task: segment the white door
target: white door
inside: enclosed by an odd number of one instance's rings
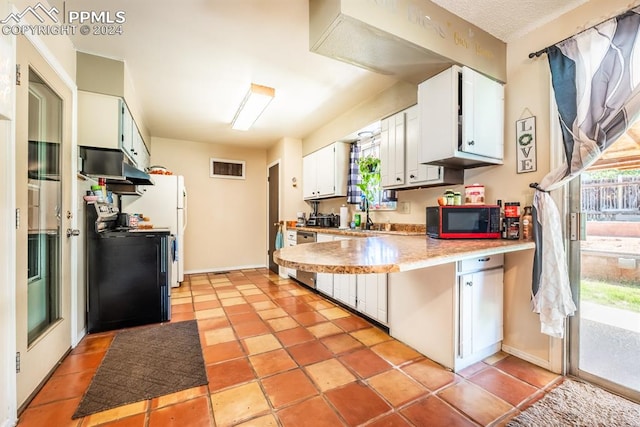
[[[19,226],[16,233],[16,345],[20,360],[17,378],[17,405],[24,403],[71,346],[70,304],[71,286],[70,238],[65,234],[71,223],[71,129],[72,93],[25,37],[17,37],[17,62],[21,68],[21,83],[16,90],[16,204],[20,214]]]

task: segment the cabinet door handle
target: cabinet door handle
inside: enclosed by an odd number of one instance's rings
[[[490,257],[485,257],[487,258],[482,258],[478,259],[478,262],[488,262],[490,259]]]
[[[411,174],[410,177],[412,179],[416,178],[415,177],[415,175]]]
[[[466,284],[465,285],[469,287],[473,286],[473,282],[472,281],[468,281],[464,283]]]
[[[402,178],[398,177],[397,176],[396,181],[401,181],[401,179]]]
[[[474,140],[470,140],[469,142],[468,140],[468,145],[474,145],[475,144]]]

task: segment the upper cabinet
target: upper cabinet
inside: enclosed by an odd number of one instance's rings
[[[468,168],[503,163],[504,113],[504,89],[503,85],[482,75],[467,67],[453,66],[418,85],[418,98],[420,129],[420,141],[418,157],[420,163],[461,168]]]
[[[347,179],[349,167],[349,153],[350,147],[348,143],[335,142],[321,149],[303,157],[303,195],[304,199],[317,199],[346,196],[347,188]]]
[[[78,90],[78,140],[80,145],[87,146],[122,150],[134,165],[143,170],[149,166],[149,153],[136,124],[125,102],[119,97]]]
[[[419,109],[417,105],[386,118],[381,121],[380,143],[380,158],[381,182],[383,187],[396,189],[433,186],[463,184],[463,170],[423,164],[419,163],[418,155],[420,144],[420,124]]]

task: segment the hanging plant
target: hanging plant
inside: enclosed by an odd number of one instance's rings
[[[358,166],[362,182],[358,186],[365,196],[369,204],[374,203],[375,199],[375,195],[380,191],[380,159],[372,156],[367,156],[359,159],[358,162]]]

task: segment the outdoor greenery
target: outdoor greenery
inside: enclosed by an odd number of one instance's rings
[[[640,176],[640,169],[630,169],[626,170],[610,169],[604,169],[602,170],[586,171],[582,173],[583,180],[592,180],[613,179],[617,179],[618,176]]]
[[[640,312],[640,286],[636,283],[614,283],[583,279],[581,282],[581,300],[636,312]]]
[[[365,156],[358,159],[358,165],[361,178],[361,183],[357,185],[363,193],[369,204],[373,204],[376,198],[376,194],[380,191],[380,159],[372,156]]]

